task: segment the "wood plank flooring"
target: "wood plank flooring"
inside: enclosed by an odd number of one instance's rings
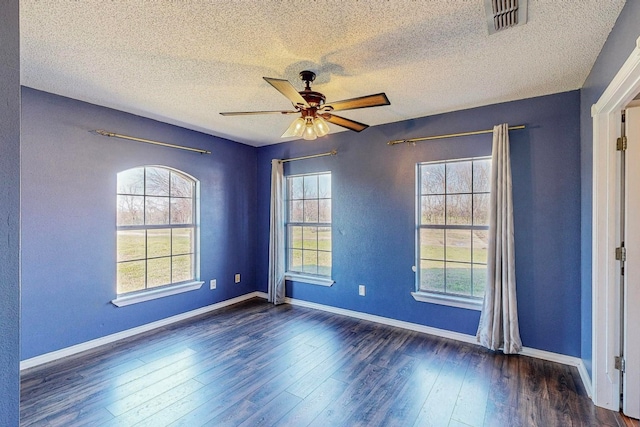
[[[258,298],[234,306],[152,331],[69,358],[23,372],[21,383],[21,426],[28,426],[296,426],[610,426],[621,427],[625,425],[620,414],[595,407],[587,396],[575,368],[521,356],[503,356],[479,347],[423,334],[291,305],[273,306]]]

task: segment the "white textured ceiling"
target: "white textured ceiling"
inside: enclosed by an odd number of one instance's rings
[[[320,0],[301,2],[290,0],[239,1],[47,0],[21,0],[22,85],[140,115],[256,146],[277,143],[294,117],[277,115],[224,117],[219,112],[290,109],[291,103],[261,78],[265,76],[288,79],[300,90],[304,89],[297,73],[307,68],[319,74],[312,88],[325,94],[328,102],[382,92],[388,95],[392,105],[339,113],[345,117],[375,125],[479,106],[576,89],[581,87],[624,4],[624,0],[529,0],[528,24],[488,35],[483,0],[401,0],[379,1],[357,0]],[[331,124],[332,133],[344,130]]]

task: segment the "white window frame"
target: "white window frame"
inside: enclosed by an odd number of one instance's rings
[[[116,307],[121,307],[168,296],[190,291],[200,289],[204,282],[199,280],[200,276],[199,201],[199,180],[184,171],[161,165],[145,165],[121,171],[122,172],[137,169],[143,169],[146,178],[146,168],[156,168],[166,170],[170,173],[177,174],[188,179],[193,183],[192,198],[192,221],[187,224],[172,224],[152,225],[148,224],[136,225],[116,225],[116,230],[142,230],[146,231],[157,229],[180,229],[193,228],[193,234],[193,278],[185,281],[176,282],[156,287],[119,294],[116,286],[116,298],[111,301]],[[157,197],[146,194],[146,182],[142,197]],[[169,209],[171,209],[171,201],[172,197],[169,191]],[[116,197],[127,194],[116,191]],[[145,284],[148,273],[145,269]],[[144,260],[148,261],[146,254]],[[134,196],[142,196],[137,194]]]
[[[289,227],[292,226],[327,228],[331,229],[331,241],[333,246],[333,235],[332,222],[290,222],[290,184],[289,186],[290,179],[308,176],[332,175],[330,171],[290,175],[285,177],[285,238],[286,266],[285,279],[292,281],[322,286],[331,286],[335,283],[330,276],[333,272],[333,247],[330,252],[332,261],[331,271],[330,275],[315,274],[304,272],[294,271],[290,269],[291,260],[290,243],[290,234]],[[333,192],[329,200],[333,201]],[[316,252],[326,252],[317,249]],[[320,201],[320,196],[316,198]],[[307,199],[298,199],[302,201]]]
[[[445,225],[439,226],[426,226],[421,224],[421,198],[422,194],[421,187],[421,166],[429,164],[445,164],[491,160],[491,156],[481,156],[479,157],[441,160],[437,161],[422,162],[416,164],[416,212],[415,253],[416,265],[413,269],[415,273],[415,291],[411,293],[415,301],[431,303],[480,311],[482,307],[483,298],[449,293],[444,292],[430,291],[420,289],[421,273],[420,265],[421,263],[421,255],[420,230],[426,228],[432,228],[445,230],[450,229],[488,230],[489,226],[470,225],[458,226]],[[473,186],[470,195],[478,194],[487,194],[487,192],[474,192]],[[446,201],[446,187],[444,195]]]

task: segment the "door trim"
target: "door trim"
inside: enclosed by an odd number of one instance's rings
[[[615,140],[620,134],[621,110],[625,108],[640,91],[640,36],[636,41],[636,46],[598,101],[591,108],[593,123],[592,239],[592,373],[593,401],[598,406],[618,411],[620,403],[619,387],[620,383],[618,371],[614,369],[614,356],[618,354],[619,346],[618,288],[619,284],[617,263],[615,259],[615,248],[618,244],[616,193],[616,157]]]

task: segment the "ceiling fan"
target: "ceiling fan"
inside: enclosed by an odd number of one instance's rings
[[[294,110],[239,112],[221,112],[222,116],[269,114],[301,114],[298,118],[292,123],[282,137],[302,137],[307,140],[312,140],[325,135],[330,131],[327,122],[358,132],[366,129],[368,125],[333,114],[333,111],[340,111],[387,105],[391,105],[385,93],[374,94],[325,104],[326,98],[322,93],[312,91],[310,85],[315,79],[316,73],[306,70],[299,73],[301,80],[305,82],[305,89],[299,92],[288,80],[265,77],[262,78],[270,84],[292,102]]]

